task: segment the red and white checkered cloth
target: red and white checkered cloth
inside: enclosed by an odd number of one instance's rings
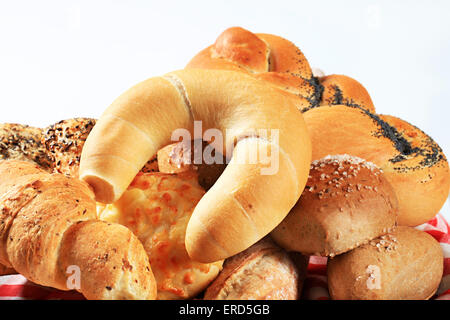
[[[37,285],[29,281],[20,275],[10,275],[6,276],[0,276],[0,300],[17,300],[21,299],[44,300],[56,299],[71,300],[77,300],[84,299],[82,295],[74,291],[62,291]],[[427,232],[440,242],[444,255],[444,271],[442,280],[438,291],[433,299],[442,300],[450,300],[450,226],[440,213],[435,218],[424,224],[417,227],[419,229]],[[326,264],[327,258],[312,256],[310,260],[308,272],[303,291],[303,298],[309,300],[328,300],[330,297],[328,291],[326,271]]]

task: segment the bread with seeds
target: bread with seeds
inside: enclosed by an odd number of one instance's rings
[[[78,173],[80,162],[81,153],[85,142],[88,136],[96,123],[96,119],[86,118],[75,118],[63,120],[44,129],[43,133],[42,142],[46,149],[54,164],[54,171],[74,177],[78,177]],[[151,172],[158,171],[157,160],[155,156],[154,158],[147,162],[141,170],[143,172]]]
[[[307,255],[334,256],[348,251],[388,232],[396,226],[398,205],[395,193],[379,168],[375,165],[360,158],[347,155],[332,155],[312,162],[308,180],[304,191],[297,203],[287,216],[271,233],[272,237],[279,245],[288,250],[300,252]]]
[[[45,148],[41,142],[42,134],[42,129],[26,125],[10,123],[0,124],[0,160],[20,160],[38,164],[43,169],[49,172],[53,171],[53,162],[51,158],[47,153]]]
[[[400,226],[395,231],[388,234],[344,254],[328,260],[327,270],[329,291],[332,299],[341,300],[419,300],[430,299],[437,290],[443,274],[443,253],[439,243],[430,235],[425,232],[410,227]]]

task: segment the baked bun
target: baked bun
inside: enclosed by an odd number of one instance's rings
[[[430,299],[437,290],[443,274],[443,253],[439,243],[429,234],[410,227],[400,226],[395,231],[370,242],[351,251],[328,260],[327,270],[329,291],[332,299],[347,300],[351,299],[360,300],[417,300]]]
[[[42,142],[51,158],[54,164],[54,171],[60,173],[77,178],[79,167],[81,154],[85,141],[96,123],[96,119],[88,118],[74,118],[63,120],[44,129],[43,132]],[[141,172],[153,172],[158,170],[156,156],[141,168]]]
[[[214,44],[201,51],[187,64],[186,68],[218,69],[240,71],[273,84],[277,87],[298,97],[297,106],[300,109],[313,107],[319,105],[321,88],[313,74],[309,64],[302,52],[292,43],[284,38],[269,34],[255,34],[240,27],[233,27],[227,29],[219,35]]]
[[[414,226],[424,223],[434,217],[439,211],[447,199],[450,186],[450,174],[447,160],[438,144],[418,128],[396,117],[374,114],[362,108],[337,105],[333,106],[323,106],[309,110],[303,114],[310,134],[313,148],[313,161],[330,154],[347,154],[359,157],[374,163],[383,170],[385,177],[393,187],[399,202],[398,223],[402,225]]]
[[[360,158],[346,155],[334,155],[313,161],[311,166],[310,175],[303,193],[297,203],[285,219],[272,231],[271,236],[279,245],[288,250],[300,252],[307,255],[334,256],[348,251],[388,232],[395,227],[396,223],[398,204],[394,191],[377,166]]]
[[[263,80],[297,97],[297,107],[303,112],[320,105],[331,104],[357,105],[374,112],[375,110],[369,94],[365,88],[356,80],[344,75],[333,75],[325,76],[321,70],[317,69],[313,70],[301,50],[288,40],[275,35],[258,33],[254,33],[239,27],[232,27],[222,32],[213,44],[200,52],[187,64],[186,68],[219,69],[240,71],[251,75],[256,78]]]
[[[196,173],[192,171],[188,171],[174,175],[159,173],[140,173],[120,199],[113,204],[107,205],[99,214],[99,219],[122,224],[129,228],[138,238],[142,243],[148,255],[157,284],[158,293],[157,299],[181,299],[192,298],[205,289],[208,284],[215,278],[221,269],[223,261],[205,264],[192,261],[189,257],[184,244],[185,234],[187,225],[194,208],[205,192],[198,184]]]
[[[20,160],[38,164],[43,169],[50,173],[53,169],[53,163],[45,148],[41,143],[42,133],[41,129],[25,125],[8,123],[0,124],[0,160]]]
[[[289,254],[274,244],[267,236],[246,250],[226,260],[222,271],[206,291],[204,297],[205,300],[296,300],[300,298],[308,262],[308,258],[299,254]]]

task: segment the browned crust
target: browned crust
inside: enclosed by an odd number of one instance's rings
[[[299,252],[309,255],[334,256],[350,250],[392,230],[396,225],[398,205],[394,191],[383,175],[380,169],[373,164],[359,158],[346,155],[330,156],[314,161],[311,166],[310,175],[305,189],[298,202],[289,214],[271,234],[274,240],[285,249]]]
[[[26,125],[9,123],[0,124],[0,160],[20,160],[38,164],[43,169],[49,172],[53,171],[53,162],[51,158],[48,154],[44,146],[41,142],[42,134],[42,129]]]
[[[250,299],[263,300],[294,300],[299,299],[306,271],[306,267],[308,259],[302,255],[291,256],[277,246],[269,239],[269,238],[265,238],[246,250],[226,260],[223,270],[212,284],[208,288],[205,293],[204,299],[209,300],[227,300],[231,299],[246,300]]]
[[[335,299],[382,300],[418,300],[429,299],[436,291],[442,278],[443,268],[443,252],[438,242],[431,236],[425,232],[409,227],[399,227],[393,232],[344,254],[328,260],[328,281],[330,296]]]

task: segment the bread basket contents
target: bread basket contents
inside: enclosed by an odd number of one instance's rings
[[[105,209],[100,212],[100,219],[119,223],[129,228],[138,238],[142,243],[148,255],[157,284],[158,292],[157,299],[171,299],[192,298],[198,295],[218,274],[222,267],[222,261],[204,264],[190,259],[184,244],[186,228],[193,210],[205,192],[198,184],[196,171],[191,170],[175,175],[163,173],[150,173],[138,174],[121,198],[113,204],[106,205]]]
[[[394,229],[396,225],[398,205],[394,191],[383,175],[382,171],[375,165],[360,158],[347,155],[326,156],[326,157],[312,162],[309,178],[302,196],[286,218],[272,231],[271,236],[279,245],[288,250],[300,252],[307,255],[334,256],[348,251],[357,247]]]
[[[273,243],[270,239],[266,237],[244,251],[226,260],[223,270],[205,292],[204,299],[209,300],[296,300],[300,299],[303,283],[306,273],[308,258],[299,254],[289,254],[285,251]]]
[[[7,267],[11,267],[35,283],[63,290],[76,289],[89,299],[153,299],[156,295],[155,280],[144,249],[139,241],[130,230],[120,225],[98,221],[92,192],[84,182],[59,174],[50,174],[30,163],[16,160],[0,161],[0,242],[0,263]],[[68,285],[71,269],[75,271],[74,288]]]
[[[346,253],[329,260],[327,271],[330,296],[334,299],[397,300],[403,299],[410,300],[420,300],[432,298],[438,287],[443,273],[443,254],[439,243],[431,236],[425,232],[410,227],[400,226],[394,231]]]
[[[297,110],[294,100],[279,90],[242,73],[226,71],[191,69],[171,73],[164,76],[149,79],[134,86],[118,98],[103,114],[87,139],[82,152],[80,167],[80,178],[91,185],[99,202],[112,203],[118,200],[146,161],[165,145],[169,144],[173,131],[181,128],[192,133],[195,121],[202,121],[203,128],[215,128],[225,135],[214,144],[223,143],[222,148],[215,148],[223,154],[232,149],[231,159],[223,173],[196,206],[188,223],[185,242],[188,254],[194,260],[206,263],[217,261],[241,252],[268,234],[287,214],[298,199],[307,180],[310,162],[310,140],[301,114]],[[274,174],[260,174],[266,170],[271,170],[270,164],[261,161],[242,163],[238,159],[245,159],[253,150],[256,154],[277,155]],[[257,130],[261,129],[275,133],[264,137]],[[283,112],[279,112],[278,107],[283,106]]]
[[[17,271],[32,282],[62,290],[76,289],[88,299],[204,299],[209,300],[300,299],[310,255],[328,257],[327,273],[329,293],[333,299],[428,299],[435,293],[443,274],[443,254],[438,242],[426,233],[412,228],[429,220],[439,212],[450,190],[450,176],[448,163],[439,145],[419,129],[396,117],[376,114],[370,95],[361,83],[345,75],[315,75],[303,53],[290,41],[275,35],[257,33],[236,27],[225,30],[213,44],[196,55],[184,69],[142,81],[119,96],[98,119],[78,118],[64,120],[42,129],[15,124],[3,124],[0,129],[0,275]],[[78,278],[73,278],[67,270],[74,270]]]

